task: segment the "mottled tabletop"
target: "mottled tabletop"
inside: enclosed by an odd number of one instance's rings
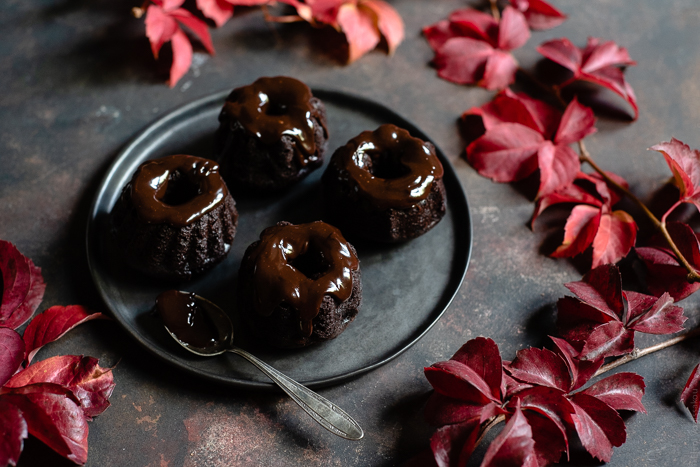
[[[70,0],[5,0],[0,17],[0,238],[11,241],[41,268],[48,287],[41,310],[53,305],[82,304],[96,311],[108,312],[91,281],[85,253],[85,230],[89,207],[108,166],[127,142],[150,123],[180,105],[209,94],[251,82],[260,76],[292,75],[314,86],[331,87],[380,102],[414,122],[440,146],[454,165],[469,200],[474,229],[472,262],[456,298],[438,323],[417,344],[391,362],[361,377],[318,391],[355,416],[367,433],[361,442],[344,441],[323,430],[283,395],[233,389],[184,375],[142,349],[115,321],[88,322],[41,351],[39,358],[65,353],[97,356],[103,366],[113,366],[116,385],[109,410],[90,423],[88,466],[193,466],[400,465],[427,447],[433,429],[423,421],[423,407],[431,390],[422,368],[449,357],[466,341],[479,335],[494,338],[506,360],[528,345],[544,346],[554,330],[555,303],[567,293],[563,283],[581,278],[579,263],[549,258],[550,238],[562,225],[546,221],[531,231],[527,225],[534,206],[519,187],[495,184],[477,174],[462,158],[465,142],[457,126],[462,111],[489,101],[492,92],[442,81],[428,64],[433,54],[420,32],[421,28],[446,17],[453,10],[471,3],[466,0],[392,0],[406,24],[406,39],[391,58],[377,50],[346,67],[319,45],[324,32],[311,32],[307,25],[268,25],[260,11],[249,11],[213,32],[214,58],[197,51],[191,71],[172,90],[164,84],[170,63],[153,60],[142,22],[130,16],[131,2]],[[554,30],[534,33],[529,43],[514,54],[524,68],[534,68],[540,58],[533,47],[547,39],[565,36],[582,45],[588,35],[613,40],[626,47],[638,64],[625,73],[639,100],[640,116],[633,124],[613,111],[598,120],[599,132],[587,138],[588,149],[603,166],[627,178],[633,191],[646,199],[667,181],[669,174],[663,159],[646,148],[675,136],[693,147],[700,147],[700,45],[697,33],[700,20],[698,0],[654,1],[554,1],[571,19]],[[628,441],[614,452],[610,466],[698,465],[700,461],[700,430],[678,400],[690,369],[700,360],[700,341],[691,341],[624,366],[646,378],[647,391],[643,401],[648,413],[626,416]],[[61,460],[30,438],[20,465],[61,465]],[[691,326],[697,323],[698,294],[684,302]],[[575,454],[575,465],[599,465],[587,455]],[[642,347],[660,338],[639,338]],[[481,449],[471,463],[478,465]],[[612,100],[625,111],[624,102]]]

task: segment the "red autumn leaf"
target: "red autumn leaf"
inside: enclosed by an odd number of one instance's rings
[[[88,430],[87,421],[80,406],[66,394],[68,390],[58,385],[47,383],[42,383],[16,389],[11,393],[0,394],[0,401],[4,401],[16,407],[20,410],[27,425],[28,432],[62,456],[78,464],[84,464],[87,460],[87,444]]]
[[[150,5],[147,10],[145,22],[146,28],[146,34],[150,41],[154,57],[157,59],[161,47],[167,42],[171,42],[173,53],[173,62],[171,67],[169,84],[172,88],[184,75],[190,67],[192,59],[192,47],[188,38],[179,25],[184,25],[197,37],[211,55],[215,53],[207,25],[201,20],[188,11],[178,6],[183,2],[164,2],[160,0],[153,0],[154,4]]]
[[[460,84],[477,84],[491,90],[504,88],[514,82],[517,63],[509,52],[522,46],[529,38],[530,34],[525,18],[522,13],[511,7],[506,7],[499,22],[488,15],[472,9],[465,9],[454,12],[447,23],[443,21],[424,28],[424,33],[436,54],[433,62],[438,70],[438,75],[444,79]]]
[[[500,353],[497,344],[491,339],[482,337],[478,337],[467,342],[452,356],[450,360],[459,362],[469,367],[477,373],[490,388],[492,396],[497,400],[501,398],[502,363]]]
[[[220,27],[228,21],[233,16],[233,5],[225,0],[197,0],[197,8],[208,18],[212,19],[215,23],[217,27]]]
[[[595,308],[603,312],[613,318],[621,318],[624,306],[621,277],[618,268],[613,265],[605,265],[594,269],[586,274],[581,281],[567,283],[564,285],[582,301]]]
[[[621,446],[626,441],[626,430],[623,420],[615,410],[595,397],[581,393],[572,396],[570,400],[575,410],[573,418],[575,428],[584,447],[590,454],[604,462],[609,462],[612,455],[612,448]]]
[[[353,3],[345,3],[339,8],[337,16],[337,21],[346,38],[349,47],[348,62],[352,63],[359,58],[376,47],[380,40],[380,33],[376,26],[373,16],[364,9]]]
[[[25,346],[21,336],[15,331],[9,328],[0,328],[0,388],[4,385],[20,367],[25,353]]]
[[[634,118],[638,118],[638,109],[634,92],[630,85],[625,81],[623,73],[624,67],[637,64],[630,59],[626,49],[617,45],[612,41],[600,43],[599,39],[590,37],[585,49],[580,49],[565,38],[551,40],[540,45],[537,49],[543,56],[567,68],[573,72],[573,77],[560,86],[565,86],[576,80],[583,80],[595,83],[609,89],[619,95],[631,105],[634,111]]]
[[[562,113],[545,102],[530,97],[523,93],[515,93],[508,88],[500,92],[488,103],[480,107],[474,107],[465,112],[462,117],[464,118],[470,115],[477,115],[481,117],[486,130],[490,130],[500,123],[518,123],[534,130],[539,133],[546,139],[552,140],[562,117]]]
[[[693,370],[687,382],[681,395],[681,400],[686,407],[690,410],[691,414],[697,423],[698,417],[698,413],[700,410],[700,373],[698,370],[700,365],[697,365]]]
[[[562,244],[552,253],[552,257],[572,257],[582,253],[590,246],[592,247],[592,269],[604,264],[616,262],[628,254],[636,241],[637,226],[632,217],[624,211],[612,211],[612,205],[620,199],[608,187],[598,174],[588,175],[579,172],[574,180],[574,184],[560,188],[538,200],[531,224],[543,210],[551,206],[564,203],[581,203],[573,208],[565,226],[565,234]],[[616,175],[615,181],[626,187],[626,182]]]
[[[628,410],[647,413],[641,401],[644,394],[645,385],[642,377],[634,373],[622,372],[608,377],[595,383],[581,393],[586,394],[594,397],[616,410]]]
[[[12,243],[0,239],[0,272],[2,279],[0,290],[2,294],[0,304],[0,327],[18,328],[30,319],[32,315],[41,302],[45,290],[45,286],[40,268],[36,267],[31,260],[22,255]]]
[[[534,443],[534,450],[533,454],[529,459],[529,465],[535,467],[545,467],[550,465],[559,461],[563,453],[568,451],[568,444],[565,433],[550,419],[528,410],[524,410],[523,413],[532,430],[532,435]]]
[[[700,151],[696,150],[691,150],[689,146],[674,138],[669,142],[664,142],[651,147],[651,149],[662,153],[674,176],[675,185],[680,189],[680,201],[692,203],[700,210]]]
[[[533,411],[548,419],[557,426],[561,434],[563,443],[568,452],[568,440],[566,436],[566,426],[572,423],[571,415],[575,412],[569,401],[565,396],[566,392],[555,388],[540,386],[536,386],[524,390],[516,394],[515,399],[511,400],[508,407],[513,408],[513,400],[520,400],[521,408],[526,412]]]
[[[507,367],[507,371],[515,378],[519,380],[527,383],[555,388],[567,392],[571,385],[571,378],[566,364],[562,358],[553,352],[546,349],[529,348],[517,352],[515,360]]]
[[[430,443],[434,459],[439,467],[449,467],[453,465],[465,465],[472,453],[479,433],[479,419],[475,419],[452,425],[448,425],[438,429],[431,438]]]
[[[502,391],[505,398],[509,398],[523,390],[532,387],[532,385],[520,381],[516,379],[505,373],[503,376],[503,383],[505,387]],[[509,366],[511,362],[503,362],[504,366],[505,367]]]
[[[519,467],[525,464],[528,458],[534,455],[534,444],[532,430],[517,402],[514,413],[510,418],[503,429],[495,439],[491,442],[482,462],[482,467]]]
[[[583,386],[598,370],[604,362],[604,358],[600,358],[596,360],[588,361],[582,361],[578,358],[583,347],[583,342],[576,347],[571,343],[563,339],[550,336],[555,345],[555,352],[564,359],[570,371],[572,382],[571,391],[575,390]]]
[[[645,333],[656,334],[668,334],[680,332],[684,329],[682,325],[688,319],[683,314],[683,308],[673,305],[673,299],[667,292],[657,299],[653,297],[633,292],[626,292],[629,304],[629,308],[628,312],[629,318],[628,327],[633,330]]]
[[[70,390],[78,400],[87,420],[102,413],[110,405],[109,398],[115,386],[111,370],[100,367],[97,358],[69,355],[53,357],[33,364],[13,376],[6,384],[4,388],[18,388],[39,383],[52,383],[60,385]]]
[[[567,18],[567,16],[543,0],[510,0],[510,3],[516,8],[523,13],[531,29],[542,30],[554,28],[564,22]]]
[[[102,313],[91,313],[83,307],[78,305],[66,306],[68,307],[56,306],[50,308],[38,315],[30,322],[25,331],[23,337],[26,348],[26,361],[27,365],[31,361],[38,350],[43,346],[58,339],[73,328],[82,323],[95,319],[107,319]]]
[[[687,279],[687,270],[680,264],[675,255],[670,249],[665,239],[660,234],[651,239],[649,246],[635,248],[636,253],[645,264],[648,272],[647,286],[653,295],[659,296],[667,292],[673,297],[675,301],[679,301],[695,292],[700,287],[700,283],[690,283]],[[681,253],[696,271],[700,271],[700,242],[695,232],[686,224],[675,222],[668,222],[667,227],[668,232]]]
[[[474,418],[480,419],[485,406],[483,403],[472,403],[446,396],[436,391],[432,393],[426,405],[424,412],[426,421],[433,426],[440,426],[464,422]]]
[[[472,403],[485,405],[491,400],[499,400],[494,398],[489,387],[480,375],[466,365],[455,361],[437,362],[431,366],[424,369],[425,375],[428,380],[437,392],[446,396],[458,399]]]
[[[377,18],[377,26],[381,34],[386,40],[389,54],[392,54],[403,40],[405,36],[403,21],[400,16],[392,6],[385,2],[380,0],[363,0],[360,4],[364,7],[373,11]]]
[[[471,143],[466,150],[468,160],[480,174],[498,182],[510,182],[520,180],[530,175],[539,167],[540,173],[540,186],[538,192],[538,198],[548,195],[559,189],[563,189],[575,180],[580,168],[579,158],[568,144],[596,131],[594,125],[594,118],[591,110],[581,105],[574,99],[561,117],[546,104],[542,103],[537,104],[534,99],[526,99],[507,91],[498,95],[492,102],[479,109],[471,109],[466,113],[481,115],[487,132]],[[552,134],[552,128],[556,128],[556,133]]]
[[[16,465],[23,448],[23,440],[28,437],[27,424],[22,415],[22,412],[15,406],[5,401],[0,398],[0,433],[3,433],[0,437],[0,465]]]

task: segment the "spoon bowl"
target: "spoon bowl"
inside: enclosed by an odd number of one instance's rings
[[[225,312],[214,303],[196,294],[172,290],[160,294],[156,301],[156,308],[165,322],[164,327],[173,339],[190,353],[205,357],[211,357],[231,352],[243,357],[265,374],[296,402],[304,410],[321,425],[329,431],[343,438],[351,440],[361,440],[365,434],[359,424],[342,409],[308,388],[285,375],[248,352],[233,345],[234,331],[233,324]]]

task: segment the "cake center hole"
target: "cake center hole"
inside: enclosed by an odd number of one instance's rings
[[[394,179],[402,177],[410,173],[410,169],[400,162],[400,155],[393,152],[389,153],[383,153],[375,157],[372,157],[371,164],[368,169],[375,177],[383,179]]]
[[[190,201],[202,193],[201,188],[188,177],[183,175],[181,171],[177,170],[170,173],[165,194],[161,200],[164,203],[171,206],[176,206],[184,204]]]
[[[303,254],[292,259],[287,263],[310,279],[316,279],[326,273],[331,267],[321,251],[315,248],[311,247]]]
[[[265,111],[267,115],[274,116],[279,116],[287,114],[288,106],[284,103],[279,102],[275,101],[270,101],[266,107]]]

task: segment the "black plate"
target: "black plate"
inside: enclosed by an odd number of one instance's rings
[[[236,199],[240,215],[236,238],[226,260],[199,279],[187,284],[159,283],[136,274],[123,265],[111,244],[107,218],[123,187],[143,161],[171,154],[184,153],[204,157],[212,157],[213,134],[218,125],[217,116],[228,92],[220,92],[180,107],[146,128],[119,155],[106,174],[92,206],[87,231],[87,254],[92,276],[102,297],[118,322],[144,347],[182,370],[215,381],[246,388],[269,388],[273,386],[262,373],[236,356],[227,355],[210,358],[197,357],[180,348],[166,333],[160,321],[150,313],[156,296],[162,291],[174,288],[196,292],[220,305],[230,314],[236,326],[235,342],[298,381],[315,387],[337,383],[369,371],[391,360],[417,342],[435,323],[447,308],[461,284],[468,265],[472,241],[471,222],[466,197],[451,165],[438,147],[437,153],[445,169],[444,181],[447,193],[447,215],[436,227],[421,237],[400,245],[376,245],[354,242],[361,262],[363,286],[363,306],[356,320],[335,340],[304,349],[283,351],[262,347],[251,341],[238,321],[235,310],[236,279],[241,259],[246,247],[257,239],[261,230],[282,220],[298,223],[320,219],[318,182],[324,169],[317,170],[299,185],[284,194],[263,199]],[[425,141],[430,139],[412,124],[383,105],[341,92],[314,89],[313,93],[326,103],[330,138],[327,160],[334,150],[362,131],[375,128],[384,123],[393,123]]]

